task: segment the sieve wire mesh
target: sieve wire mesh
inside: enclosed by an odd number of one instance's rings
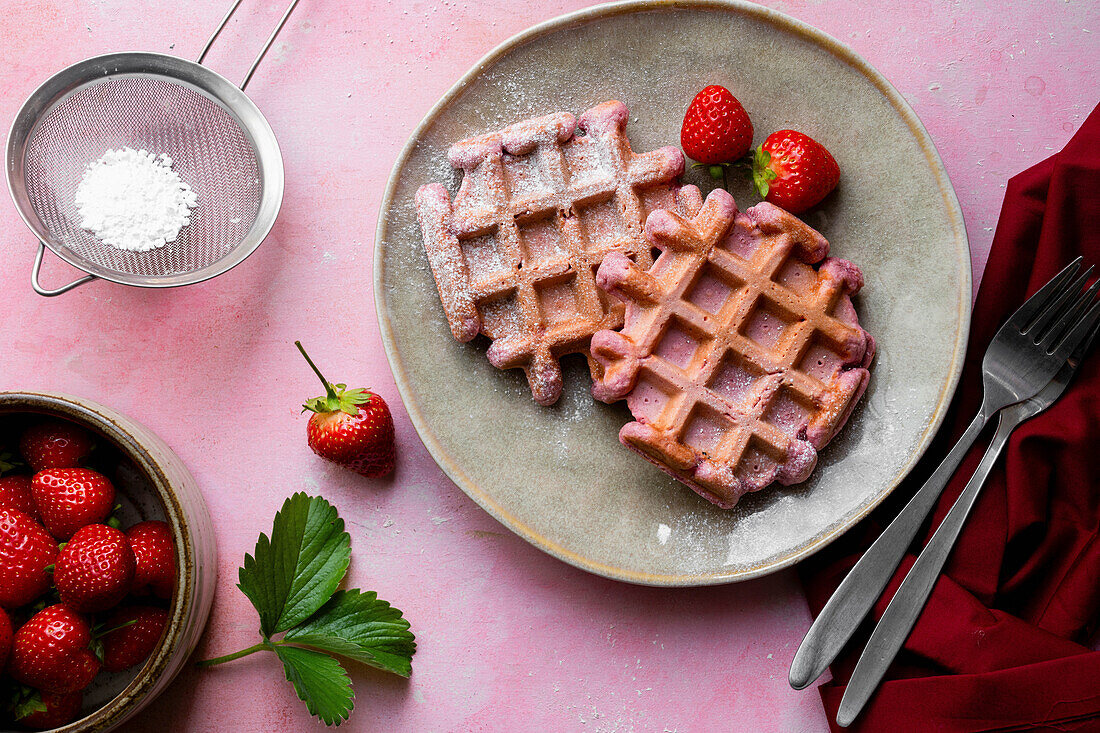
[[[192,87],[159,75],[136,74],[91,81],[66,95],[44,113],[32,131],[26,147],[24,175],[28,200],[56,246],[66,248],[103,268],[128,276],[161,277],[195,271],[221,260],[243,240],[255,222],[263,190],[256,150],[236,118],[220,105]],[[197,205],[192,211],[190,225],[184,227],[175,241],[149,252],[125,252],[105,243],[81,227],[74,199],[86,166],[110,150],[124,147],[166,154],[173,160],[173,168],[196,193]]]

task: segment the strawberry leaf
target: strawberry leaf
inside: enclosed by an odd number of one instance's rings
[[[325,724],[338,726],[348,718],[354,706],[353,699],[354,695],[348,675],[336,659],[324,653],[291,646],[275,646],[274,651],[283,663],[286,678],[292,682],[299,699],[306,703],[308,711],[322,720]]]
[[[37,712],[45,712],[47,708],[42,699],[41,693],[24,686],[10,707],[13,719],[17,720],[21,720]]]
[[[274,652],[283,663],[285,673],[309,711],[329,725],[340,725],[352,713],[354,694],[347,673],[332,653],[407,677],[411,674],[411,658],[415,651],[415,640],[401,611],[378,599],[376,593],[356,590],[335,592],[350,563],[350,538],[334,507],[322,498],[299,493],[287,499],[274,521],[271,536],[260,535],[253,555],[247,555],[239,573],[239,587],[260,614],[261,642],[236,652],[198,662],[199,667],[212,667],[260,652]],[[271,635],[285,632],[283,638],[273,641]]]
[[[402,616],[402,612],[379,598],[375,592],[361,592],[357,590],[338,591],[328,603],[304,623],[289,630],[285,636],[284,641],[308,646],[339,655],[406,677],[411,675],[411,660],[416,648],[414,635],[409,631],[409,623]]]
[[[5,451],[0,451],[0,475],[1,475],[18,467],[23,465],[11,452]]]
[[[753,158],[753,166],[752,177],[754,186],[761,197],[766,197],[770,189],[770,182],[778,177],[776,173],[770,166],[772,154],[768,152],[761,146],[755,150]]]
[[[350,538],[335,508],[324,499],[297,493],[286,500],[280,512],[276,514],[270,539],[261,533],[252,556],[246,554],[243,565],[239,570],[239,588],[250,600],[260,616],[262,633],[267,637],[295,626],[312,615],[331,598],[346,572],[350,562]]]

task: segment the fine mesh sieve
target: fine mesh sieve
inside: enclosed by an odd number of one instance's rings
[[[7,173],[10,192],[23,220],[41,240],[32,273],[32,285],[40,295],[57,295],[96,278],[139,287],[174,287],[200,282],[232,269],[255,250],[271,230],[279,210],[283,192],[283,167],[279,146],[265,117],[242,91],[299,0],[293,0],[239,87],[200,64],[207,52],[242,0],[236,0],[207,44],[197,63],[164,54],[137,52],[116,53],[95,57],[72,65],[47,80],[25,101],[12,126],[7,145]],[[129,252],[112,247],[82,228],[74,199],[86,166],[109,150],[126,147],[170,156],[173,169],[197,194],[197,205],[175,242],[147,252]],[[54,290],[45,288],[39,283],[39,270],[46,247],[89,276]]]

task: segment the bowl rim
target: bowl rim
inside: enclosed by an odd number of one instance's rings
[[[131,421],[112,409],[90,400],[58,393],[29,391],[1,391],[0,396],[0,417],[15,414],[38,415],[64,419],[91,430],[99,436],[108,440],[135,465],[146,479],[163,505],[166,521],[172,530],[179,578],[169,606],[169,617],[165,632],[152,653],[131,681],[104,705],[89,714],[55,730],[60,733],[80,733],[108,730],[123,721],[150,693],[178,650],[186,631],[185,619],[199,606],[191,591],[197,580],[193,577],[196,560],[190,527],[183,521],[184,511],[172,488],[168,473],[157,458],[125,427],[116,421],[115,416]]]

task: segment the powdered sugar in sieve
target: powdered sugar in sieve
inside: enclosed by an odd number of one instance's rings
[[[166,155],[125,147],[117,150],[109,150],[100,158],[87,166],[75,196],[75,203],[81,218],[81,226],[109,245],[125,251],[147,252],[175,241],[183,227],[190,223],[191,210],[196,206],[197,196],[172,168],[172,160]]]

